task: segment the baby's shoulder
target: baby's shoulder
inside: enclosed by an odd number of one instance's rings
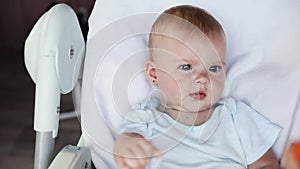
[[[251,113],[249,114],[255,113],[256,115],[257,111],[256,110],[246,103],[240,100],[236,100],[235,98],[231,97],[224,97],[226,98],[222,98],[217,104],[221,106],[221,110],[227,111],[227,112],[233,116],[241,115],[242,114],[246,114]]]

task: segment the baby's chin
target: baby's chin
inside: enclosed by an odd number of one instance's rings
[[[193,106],[183,106],[181,110],[182,110],[183,114],[184,112],[187,113],[206,113],[212,109],[212,108],[214,108],[209,105],[205,106],[197,106],[199,107]]]
[[[197,101],[193,100],[185,100],[187,101],[183,102],[182,106],[182,110],[187,111],[185,112],[197,113],[209,110],[210,109],[214,108],[215,103],[210,101],[211,100],[201,100],[203,101],[195,100]]]

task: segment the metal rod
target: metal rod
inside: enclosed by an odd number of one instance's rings
[[[36,132],[36,139],[35,148],[34,165],[34,169],[47,169],[50,164],[50,162],[52,158],[54,147],[54,139],[52,136],[52,132]]]
[[[61,112],[59,116],[59,120],[65,120],[72,119],[77,117],[77,115],[75,111],[76,110],[72,110],[72,111]]]

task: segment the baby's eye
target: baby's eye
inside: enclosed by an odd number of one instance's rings
[[[211,66],[209,69],[209,71],[213,72],[217,72],[221,70],[222,67],[220,66],[218,66],[214,65],[216,66]]]
[[[185,65],[180,65],[178,68],[182,70],[192,70],[192,66],[189,64],[183,64]]]

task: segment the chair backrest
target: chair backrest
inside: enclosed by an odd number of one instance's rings
[[[60,97],[61,93],[66,94],[73,90],[74,87],[78,80],[83,61],[83,57],[85,53],[85,44],[76,15],[72,8],[65,4],[58,4],[45,13],[37,22],[30,33],[25,42],[25,65],[31,77],[36,85],[35,98],[34,129],[37,133],[35,153],[35,168],[47,168],[53,151],[54,142],[53,140],[57,135],[59,123],[60,101]]]

